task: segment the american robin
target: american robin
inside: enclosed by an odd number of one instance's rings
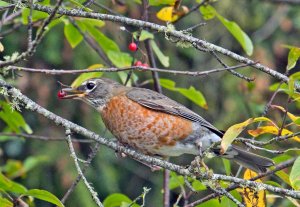
[[[120,142],[138,150],[145,154],[152,155],[157,155],[165,157],[187,154],[199,155],[200,152],[208,149],[213,153],[218,156],[233,160],[245,167],[258,172],[264,172],[268,166],[273,165],[273,161],[267,158],[248,152],[244,149],[233,145],[227,150],[225,154],[220,155],[220,147],[212,145],[217,142],[220,142],[224,133],[216,128],[211,124],[200,116],[177,102],[157,92],[148,89],[124,86],[112,80],[103,78],[97,79],[90,79],[84,82],[78,88],[62,88],[64,94],[63,99],[80,99],[97,109],[100,113],[104,123],[111,132]]]

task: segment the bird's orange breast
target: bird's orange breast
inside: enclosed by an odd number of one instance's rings
[[[100,112],[103,120],[106,126],[121,143],[127,144],[147,154],[159,154],[159,149],[163,146],[172,146],[176,145],[176,142],[184,139],[193,132],[192,122],[177,116],[153,110],[145,107],[127,98],[126,95],[119,95],[112,98]]]

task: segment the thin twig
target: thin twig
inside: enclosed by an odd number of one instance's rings
[[[78,31],[83,37],[86,42],[102,59],[105,63],[107,66],[112,67],[113,65],[105,53],[95,42],[88,34],[84,33],[73,18],[69,17],[69,19],[72,24]]]
[[[44,141],[65,141],[65,138],[61,137],[62,138],[56,137],[51,137],[35,135],[22,133],[17,134],[13,133],[0,133],[0,136],[20,137],[21,138],[32,139]],[[87,139],[74,139],[73,137],[72,142],[87,143],[91,143],[95,142],[95,141]]]
[[[206,76],[210,74],[221,72],[229,70],[234,70],[247,67],[251,65],[246,64],[242,64],[240,65],[233,66],[226,68],[220,68],[212,69],[204,71],[194,71],[196,72],[186,71],[174,70],[155,68],[138,66],[134,66],[119,68],[113,67],[109,68],[89,69],[66,70],[60,69],[46,69],[30,68],[15,66],[8,66],[5,70],[10,70],[23,71],[37,73],[43,73],[51,75],[75,74],[81,73],[100,72],[118,72],[130,70],[145,71],[151,71],[156,72],[167,73],[171,74],[178,75],[199,76]]]
[[[28,46],[26,47],[31,48],[32,48],[32,30],[33,26],[32,17],[33,10],[32,8],[33,0],[29,0],[30,2],[30,10],[28,18]]]
[[[188,16],[193,13],[193,12],[198,10],[201,6],[208,2],[210,0],[203,0],[203,1],[195,5],[189,9],[188,13],[184,14],[186,15],[181,16],[176,20],[171,23],[175,24],[178,23],[180,21],[184,18]]]
[[[238,207],[245,207],[245,205],[243,204],[231,195],[229,192],[222,188],[214,189],[210,188],[217,193],[217,194],[226,196],[228,198],[234,202]]]
[[[227,70],[230,72],[234,75],[249,82],[254,81],[254,79],[253,78],[249,78],[237,72],[232,70]],[[224,63],[218,55],[213,51],[209,52],[214,56],[221,65],[226,69],[229,67],[228,65]]]
[[[83,173],[78,162],[78,159],[75,152],[72,141],[71,136],[71,131],[68,129],[66,129],[66,136],[68,144],[70,150],[71,156],[74,160],[75,165],[78,173],[83,180],[83,181],[91,195],[97,206],[102,207],[104,207],[100,200],[99,200],[97,192],[94,191],[92,186],[89,183]],[[62,202],[66,201],[63,197]]]
[[[300,132],[297,132],[292,134],[281,136],[277,136],[267,141],[259,141],[252,139],[240,138],[236,138],[235,141],[239,141],[243,143],[248,143],[259,146],[263,146],[274,143],[275,142],[285,141],[289,139],[293,138],[299,135],[300,135]]]

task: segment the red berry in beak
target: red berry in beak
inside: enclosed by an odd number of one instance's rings
[[[66,96],[66,92],[62,91],[64,90],[59,90],[57,94],[57,97],[60,99],[64,98]]]

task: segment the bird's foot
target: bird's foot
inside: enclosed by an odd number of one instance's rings
[[[162,169],[160,166],[152,165],[148,163],[146,163],[142,161],[138,160],[134,158],[133,159],[135,160],[146,166],[150,168],[152,172],[158,171]]]
[[[201,174],[210,172],[210,170],[207,165],[206,165],[204,161],[201,157],[197,156],[191,163],[190,167],[194,170],[197,169],[197,172]]]

